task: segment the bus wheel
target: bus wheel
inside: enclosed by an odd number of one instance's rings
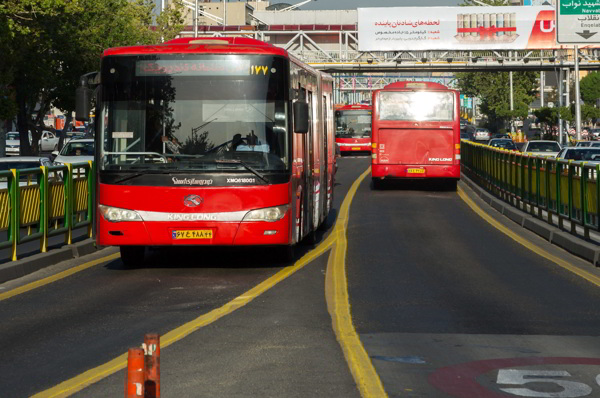
[[[285,246],[281,246],[276,248],[276,260],[279,261],[286,263],[293,262],[295,253],[294,249],[294,245],[287,245]]]
[[[123,263],[126,268],[134,268],[142,264],[144,260],[145,248],[144,246],[120,246],[120,251],[121,259]]]
[[[379,178],[372,178],[372,185],[373,189],[378,190],[382,189],[383,187],[383,180]]]
[[[312,245],[316,244],[317,240],[316,231],[314,230],[310,230],[304,238],[302,242],[304,244],[308,245]]]
[[[444,188],[448,191],[453,191],[451,192],[457,191],[457,185],[458,181],[453,179],[452,179],[445,181]]]

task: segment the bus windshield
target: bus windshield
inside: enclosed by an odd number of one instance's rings
[[[101,75],[102,87],[99,126],[99,139],[103,144],[100,150],[100,170],[186,170],[220,170],[243,169],[245,164],[259,170],[287,170],[289,166],[288,142],[287,87],[286,77],[288,66],[284,58],[268,55],[153,54],[136,56],[111,56],[103,59]]]
[[[339,110],[335,112],[336,118],[335,117],[336,128],[336,138],[354,138],[371,137],[371,111],[367,110],[346,110],[348,111]]]
[[[453,121],[454,97],[451,92],[421,91],[382,91],[380,97],[379,120],[414,121]]]

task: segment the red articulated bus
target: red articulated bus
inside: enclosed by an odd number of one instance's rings
[[[459,92],[437,83],[429,82],[395,82],[373,92],[372,137],[372,179],[374,188],[379,188],[385,179],[439,179],[446,184],[449,189],[455,189],[460,176],[460,99]]]
[[[363,104],[355,104],[353,105],[345,105],[335,111],[335,115],[336,131],[335,136],[336,144],[339,148],[341,155],[352,152],[371,152],[371,106]]]
[[[158,45],[114,48],[104,51],[96,94],[97,241],[99,245],[120,246],[122,260],[127,266],[142,262],[146,246],[206,245],[235,246],[263,245],[278,249],[285,258],[293,258],[293,246],[301,240],[314,240],[315,231],[325,220],[332,206],[335,165],[333,117],[333,79],[294,58],[283,49],[250,38],[180,38]],[[78,91],[78,118],[85,119],[88,102],[82,92],[90,93],[82,76],[82,86]]]

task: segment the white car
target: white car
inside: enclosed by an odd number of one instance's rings
[[[38,142],[39,150],[44,152],[49,151],[56,151],[58,148],[59,137],[58,137],[53,133],[49,131],[43,131],[41,138]]]
[[[584,161],[591,164],[595,164],[600,163],[600,148],[594,147],[571,147],[567,148],[563,148],[556,157],[558,158],[567,160],[580,161]]]
[[[5,156],[16,156],[20,155],[20,136],[19,132],[8,132],[6,135]],[[29,131],[29,141],[31,145],[31,141],[32,143],[32,138],[31,131]]]
[[[527,153],[531,155],[537,155],[547,157],[556,157],[562,148],[558,142],[550,140],[533,140],[525,143],[521,150],[523,153]]]
[[[6,135],[5,156],[18,156],[20,153],[20,136],[19,132],[8,132]]]
[[[473,139],[476,141],[487,141],[491,139],[491,135],[489,130],[484,128],[476,128],[475,132],[473,134]]]
[[[80,163],[94,160],[94,139],[73,139],[66,143],[60,152],[54,150],[53,155],[55,155],[54,162],[57,165],[68,163]]]

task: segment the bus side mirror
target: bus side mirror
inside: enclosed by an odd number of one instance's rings
[[[75,106],[76,114],[75,118],[79,121],[89,121],[89,117],[91,104],[91,92],[93,91],[88,88],[86,79],[82,78],[80,82],[82,84],[76,90],[76,102]]]
[[[309,112],[308,103],[298,101],[293,104],[293,109],[294,117],[293,115],[294,127],[294,131],[297,133],[304,134],[308,133],[309,127]]]

